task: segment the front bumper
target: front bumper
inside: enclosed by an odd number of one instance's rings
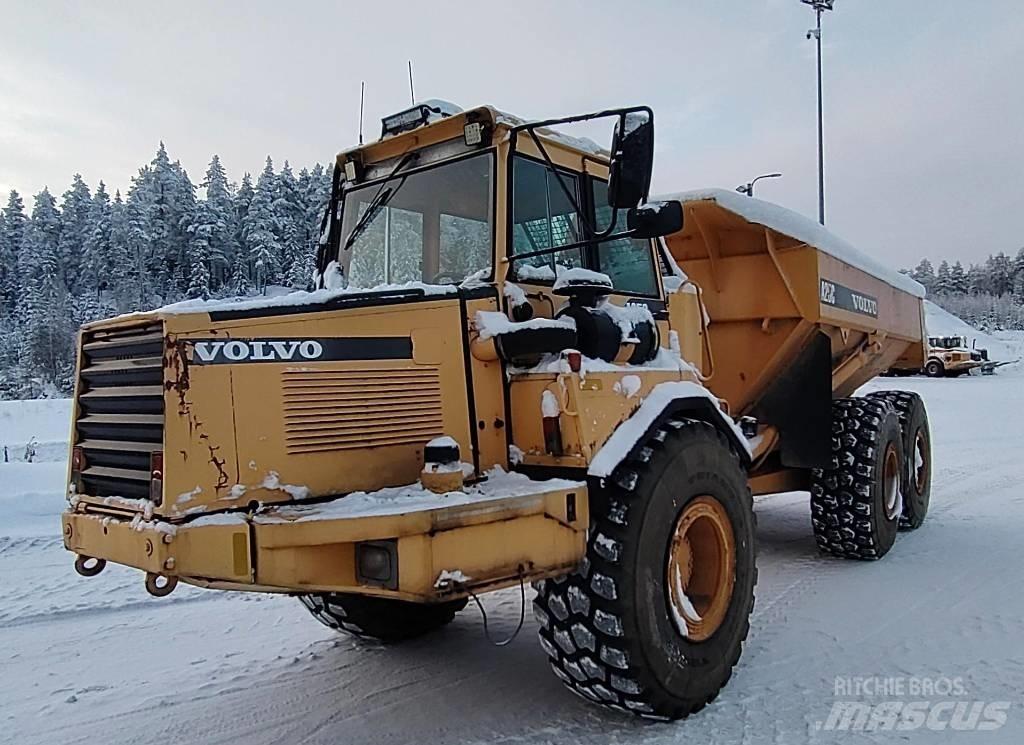
[[[346,592],[426,602],[450,599],[567,572],[584,557],[588,517],[586,485],[563,481],[554,489],[539,481],[535,492],[447,506],[427,506],[389,514],[345,514],[343,498],[313,505],[275,507],[255,513],[220,513],[177,524],[157,519],[147,521],[138,516],[94,513],[83,500],[62,515],[65,548],[80,555],[134,567],[152,576],[160,575],[209,588],[270,592]],[[388,582],[368,582],[360,577],[356,556],[361,543],[386,544],[395,556],[394,577]],[[458,573],[459,582],[438,582],[446,573]]]

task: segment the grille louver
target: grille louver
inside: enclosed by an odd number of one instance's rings
[[[399,369],[380,368],[346,371],[286,371],[282,373],[282,389],[287,451],[291,453],[304,453],[414,444],[421,444],[443,433],[442,404],[438,369],[431,367]]]
[[[82,473],[83,490],[92,496],[150,497],[150,453],[162,449],[164,419],[162,354],[163,336],[161,323],[132,328],[89,331],[83,340],[78,403],[79,417],[76,423],[77,445],[85,450],[86,468]]]

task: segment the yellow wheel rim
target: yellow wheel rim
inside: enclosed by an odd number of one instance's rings
[[[700,642],[710,638],[722,624],[728,611],[735,579],[735,539],[731,523],[723,505],[711,496],[700,496],[689,503],[677,519],[669,550],[666,579],[669,608],[676,627],[680,634],[692,641]]]

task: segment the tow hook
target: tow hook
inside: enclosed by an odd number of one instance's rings
[[[77,573],[84,577],[92,577],[98,575],[106,566],[106,560],[82,555],[77,555],[74,563],[74,567]]]
[[[145,587],[148,592],[155,597],[164,597],[173,592],[179,582],[177,576],[169,576],[150,572],[146,572]]]

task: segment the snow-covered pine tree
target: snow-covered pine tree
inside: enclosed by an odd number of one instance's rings
[[[951,292],[952,285],[951,276],[951,270],[947,260],[942,260],[936,274],[935,284],[932,290],[936,293],[945,294]]]
[[[1013,287],[1014,279],[1012,262],[1008,255],[1001,251],[993,256],[990,255],[986,262],[986,272],[988,276],[989,291],[996,296],[1011,294]]]
[[[983,268],[976,264],[971,264],[967,272],[968,291],[973,295],[986,294],[988,291],[988,284],[987,275]]]
[[[235,211],[234,197],[224,167],[215,153],[212,157],[201,186],[205,189],[205,200],[196,204],[205,206],[206,226],[208,226],[208,244],[207,248],[211,289],[216,289],[227,283],[238,248],[238,217]],[[194,235],[195,231],[194,226],[190,233]]]
[[[967,276],[961,262],[957,260],[950,269],[950,278],[951,292],[958,294],[965,294],[968,290],[968,285]]]
[[[271,158],[268,155],[264,169],[259,178],[246,216],[247,220],[246,240],[255,283],[255,290],[265,294],[267,285],[281,283],[279,259],[283,250],[279,241],[274,209],[277,185]]]
[[[131,246],[131,233],[127,208],[118,189],[110,208],[109,261],[108,287],[109,295],[117,311],[121,313],[142,309],[132,291],[136,284]]]
[[[11,190],[8,196],[8,201],[2,212],[5,228],[7,249],[9,253],[9,264],[6,264],[0,277],[0,309],[12,314],[21,291],[22,281],[19,258],[27,223],[22,198],[16,190]]]
[[[60,276],[60,218],[54,198],[45,187],[36,197],[31,217],[25,235],[21,254],[25,289],[22,312],[24,340],[22,344],[22,359],[38,377],[37,395],[67,391],[73,356],[74,325],[69,294]]]
[[[301,288],[311,284],[319,242],[321,221],[330,198],[330,179],[321,164],[317,163],[311,170],[301,169],[298,181],[299,191],[303,212],[304,233],[303,242],[303,252],[289,274],[289,282],[292,287]]]
[[[97,297],[107,286],[111,269],[110,256],[111,204],[104,182],[101,179],[93,196],[90,220],[90,230],[82,245],[81,270],[81,283],[83,287],[83,293]]]
[[[304,243],[306,236],[305,216],[299,186],[287,159],[277,176],[276,191],[274,196],[273,209],[278,238],[282,251],[279,261],[282,276],[287,278],[290,285],[293,277],[292,267],[297,261],[301,264],[305,247]],[[305,287],[308,282],[308,277],[303,277],[297,286]],[[298,273],[304,274],[304,269]]]
[[[17,276],[13,276],[16,270],[16,260],[8,233],[4,213],[0,210],[0,322],[9,314],[8,284],[17,281]]]
[[[85,244],[94,231],[92,221],[94,212],[91,192],[79,173],[75,173],[70,187],[62,195],[60,236],[58,251],[58,275],[67,289],[74,294],[79,294],[84,291],[82,284],[81,266]]]
[[[911,277],[923,285],[930,292],[935,284],[935,276],[933,267],[931,263],[927,258],[923,258],[911,273]]]
[[[201,200],[193,207],[191,222],[188,228],[190,239],[187,258],[188,266],[188,284],[185,295],[190,298],[208,299],[210,295],[210,284],[211,244],[223,231],[224,225],[214,213],[208,200]]]

